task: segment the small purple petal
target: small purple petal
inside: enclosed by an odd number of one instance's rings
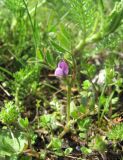
[[[55,72],[55,76],[60,77],[64,76],[63,70],[62,69],[58,67],[59,68],[56,68]]]
[[[64,60],[61,60],[58,64],[58,68],[61,68],[63,71],[64,75],[68,75],[69,70],[68,65]]]

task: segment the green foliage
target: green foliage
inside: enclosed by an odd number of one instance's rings
[[[67,1],[69,5],[68,4],[69,9],[72,14],[72,20],[74,20],[82,30],[83,38],[85,35],[85,37],[90,34],[90,32],[92,29],[95,21],[95,17],[97,16],[96,6],[94,1],[88,0],[69,0]]]
[[[5,80],[5,78],[4,74],[1,74],[0,77],[0,82],[1,82]]]
[[[46,114],[48,115],[44,115],[40,116],[40,126],[43,128],[45,128],[49,130],[50,129],[56,129],[57,128],[56,121],[56,115],[54,114]]]
[[[123,138],[123,133],[122,135],[123,131],[123,124],[121,123],[122,124],[118,124],[113,127],[108,134],[109,139],[114,140],[121,140],[122,142]]]
[[[28,128],[29,124],[29,122],[27,118],[27,116],[25,119],[21,118],[20,117],[18,121],[20,126],[25,129]]]
[[[2,109],[0,113],[0,120],[4,123],[8,125],[9,124],[16,122],[18,118],[19,114],[18,109],[17,111],[17,106],[13,103],[15,102],[10,101],[9,102],[5,102],[4,107],[2,107]]]
[[[21,70],[17,72],[13,75],[14,77],[14,81],[12,81],[11,85],[12,83],[11,87],[13,91],[13,95],[15,96],[15,102],[18,103],[19,99],[22,100],[22,98],[23,98],[30,93],[33,93],[31,94],[35,93],[36,90],[38,86],[39,75],[40,71],[40,67],[37,65],[33,65],[35,66],[28,66],[22,69],[19,69]]]
[[[53,150],[59,151],[60,149],[61,151],[62,142],[63,141],[58,138],[56,138],[54,137],[51,142],[52,144]]]
[[[24,9],[23,1],[21,0],[15,1],[17,0],[5,0],[5,5],[14,13],[20,11],[22,9]]]
[[[101,41],[96,43],[98,44],[96,49],[97,51],[96,52],[100,50],[104,50],[104,45],[105,47],[105,48],[109,48],[109,49],[112,53],[112,50],[114,50],[118,49],[120,44],[122,43],[123,35],[122,36],[123,29],[123,25],[121,25],[116,31],[108,36],[109,37],[103,37],[105,38]]]
[[[85,132],[89,127],[91,123],[91,119],[89,118],[85,118],[87,119],[79,120],[78,121],[78,126],[80,131],[84,131]]]
[[[13,138],[15,139],[11,138],[11,136],[9,132],[5,130],[4,132],[3,130],[0,134],[0,157],[4,157],[7,156],[11,157],[12,156],[16,156],[21,153],[22,153],[25,148],[27,148],[27,141],[22,134],[18,135],[15,137]]]
[[[66,148],[64,152],[65,155],[69,155],[73,150],[73,148],[69,147],[70,148]]]
[[[105,27],[105,32],[111,33],[115,31],[120,24],[122,19],[123,13],[123,1],[121,0],[120,2],[116,2],[114,7],[109,16],[108,17]]]
[[[82,154],[83,152],[86,156],[86,154],[90,154],[92,151],[92,150],[86,147],[81,147]]]
[[[85,1],[73,0],[71,1],[67,1],[69,5],[70,11],[72,14],[72,21],[74,18],[74,20],[79,26],[82,30],[82,33],[80,33],[79,40],[78,40],[79,42],[77,46],[75,47],[77,51],[84,47],[83,46],[87,44],[96,42],[103,43],[108,39],[111,40],[111,38],[117,29],[121,30],[122,26],[120,27],[122,21],[123,9],[123,3],[122,1],[118,2],[115,3],[114,7],[110,13],[105,12],[105,5],[106,5],[102,0],[96,1],[91,1],[89,0]],[[115,37],[112,41],[114,40],[115,42]],[[107,42],[106,45],[108,46]],[[112,32],[112,36],[111,34]]]
[[[46,151],[42,150],[40,153],[40,159],[43,160],[46,158]]]
[[[1,0],[0,3],[0,66],[0,82],[3,82],[0,86],[0,110],[1,108],[0,116],[1,126],[4,125],[0,134],[0,155],[2,158],[19,159],[32,159],[33,156],[40,154],[40,159],[47,159],[50,153],[51,159],[54,153],[57,159],[60,156],[70,157],[74,155],[74,149],[69,143],[70,139],[73,135],[73,140],[76,145],[80,144],[81,153],[85,156],[96,150],[102,153],[106,148],[106,143],[105,139],[107,135],[107,131],[110,126],[110,119],[116,115],[121,104],[122,88],[122,84],[123,80],[122,75],[122,60],[123,20],[123,0],[63,0],[11,0]],[[53,76],[55,67],[60,59],[64,59],[69,64],[69,72],[68,76],[57,79]],[[122,132],[123,124],[118,124],[112,128],[108,134],[108,138],[115,141],[123,140]],[[28,149],[25,153],[31,157],[20,155],[26,149],[28,144]],[[10,133],[3,131],[6,126]],[[15,134],[22,131],[24,136]],[[37,143],[36,138],[42,139]],[[86,145],[81,145],[82,143],[86,141]],[[61,148],[65,146],[65,151]],[[15,122],[16,126],[12,126]],[[100,136],[103,132],[104,136]]]
[[[75,119],[78,118],[78,114],[79,112],[76,105],[75,105],[74,101],[71,101],[70,106],[70,113],[71,117]]]
[[[106,148],[106,144],[104,140],[103,141],[103,137],[102,137],[98,135],[98,137],[97,135],[94,139],[95,141],[93,145],[92,143],[93,146],[91,147],[95,149],[96,150],[100,150],[98,151],[104,152]]]
[[[92,85],[89,80],[85,80],[83,83],[83,89],[86,90],[90,89],[91,85]]]

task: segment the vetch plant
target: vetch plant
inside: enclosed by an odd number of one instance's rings
[[[70,124],[69,125],[70,121],[70,107],[71,97],[71,93],[72,81],[71,77],[68,76],[69,71],[69,67],[67,62],[65,60],[61,60],[58,64],[58,65],[55,71],[55,76],[60,78],[64,78],[62,80],[66,82],[67,86],[67,99],[66,114],[67,118],[66,121],[67,119],[67,123],[66,126],[67,124],[66,128],[68,129]]]
[[[88,0],[68,0],[67,3],[69,7],[71,16],[71,22],[75,21],[76,25],[73,30],[80,28],[79,34],[75,32],[78,36],[73,42],[70,38],[71,43],[68,48],[64,45],[65,41],[69,39],[69,37],[66,33],[69,27],[65,26],[61,31],[61,37],[56,39],[55,43],[54,40],[52,44],[56,51],[59,51],[59,56],[63,57],[69,61],[72,67],[72,76],[68,75],[69,69],[67,62],[65,60],[61,60],[58,65],[55,71],[55,76],[59,78],[66,83],[67,87],[67,95],[66,118],[66,124],[63,131],[59,137],[62,138],[70,129],[71,125],[75,123],[79,117],[75,118],[70,117],[70,110],[71,94],[71,90],[74,83],[79,91],[81,90],[81,81],[82,81],[81,77],[84,72],[88,80],[86,80],[84,86],[87,91],[87,95],[91,94],[93,101],[89,99],[91,96],[88,98],[89,102],[85,107],[88,108],[88,113],[85,113],[85,117],[80,114],[80,121],[83,120],[86,116],[91,115],[91,108],[96,109],[96,106],[98,106],[97,112],[95,112],[98,116],[99,123],[102,123],[102,120],[107,113],[112,109],[112,104],[111,102],[114,96],[114,92],[110,86],[110,83],[105,82],[107,77],[106,73],[100,74],[101,79],[96,79],[98,85],[96,85],[93,79],[95,75],[95,71],[91,71],[95,69],[90,69],[90,66],[86,67],[88,62],[88,58],[86,56],[87,52],[92,52],[91,49],[98,47],[96,43],[101,42],[107,38],[116,31],[121,24],[123,9],[122,1],[115,3],[114,8],[110,13],[106,12],[105,8],[105,4],[103,0],[98,0],[94,1]],[[103,104],[101,98],[106,92],[108,93]],[[56,35],[56,37],[59,37],[59,31]],[[81,128],[85,130],[85,126]],[[103,85],[105,89],[102,89]],[[91,45],[90,50],[88,49]],[[108,87],[109,91],[107,92]],[[101,88],[102,90],[100,95]],[[70,36],[71,38],[72,32]],[[114,79],[114,74],[113,77]],[[111,116],[111,111],[110,114]]]
[[[67,82],[67,123],[69,123],[70,117],[70,104],[71,90],[71,81],[70,83],[71,79],[70,81],[69,77],[67,77],[69,72],[69,67],[66,61],[65,63],[65,60],[61,60],[58,64],[58,65],[55,71],[55,76],[58,77],[63,78],[64,81]]]

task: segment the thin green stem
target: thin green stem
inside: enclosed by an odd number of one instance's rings
[[[39,8],[46,2],[44,0],[38,4],[37,7],[38,8]],[[36,7],[32,8],[29,12],[30,15],[34,13],[35,12],[35,8]],[[26,16],[23,18],[26,19]]]
[[[82,40],[84,39],[80,40],[79,44],[75,47],[74,53],[76,53],[83,49],[85,47],[86,43],[85,41]]]
[[[70,126],[73,124],[74,120],[70,120],[69,123],[66,124],[63,131],[60,133],[59,138],[61,138],[67,133],[70,131]]]
[[[4,68],[0,66],[0,69],[1,71],[6,73],[12,77],[13,77],[13,74],[11,72]]]
[[[97,13],[96,19],[93,27],[91,35],[95,34],[95,33],[97,30],[99,23],[99,13]]]
[[[16,60],[17,61],[23,66],[24,66],[26,65],[22,62],[21,58],[20,60],[18,56],[15,55],[17,54],[14,54],[10,49],[9,52]]]
[[[99,99],[98,112],[98,122],[100,121],[100,117],[101,107],[101,103]],[[100,96],[101,97],[104,95],[105,91],[107,85],[105,84],[103,87],[102,92]]]
[[[20,87],[17,87],[15,95],[15,103],[17,107],[18,111],[20,111],[19,106],[19,91]]]
[[[59,136],[59,138],[62,138],[68,131],[69,133],[71,121],[70,118],[70,109],[71,95],[71,91],[72,83],[72,79],[70,82],[68,79],[67,84],[67,88],[68,86],[67,91],[67,100],[66,113],[66,118],[67,116],[66,120],[66,124],[64,128],[64,129]]]
[[[114,94],[114,90],[110,95],[108,99],[107,100],[101,115],[100,118],[100,124],[102,120],[102,118],[103,118],[106,111],[109,107],[113,96]]]
[[[52,139],[49,144],[48,144],[46,148],[49,149],[52,145]]]
[[[31,16],[29,12],[28,7],[25,1],[26,0],[23,0],[23,2],[27,12],[27,14],[29,18],[30,23],[32,28],[34,41],[35,48],[35,52],[36,52],[37,46],[37,41],[35,33],[35,29],[33,24]]]
[[[98,7],[101,19],[101,21],[100,32],[103,28],[104,24],[104,10],[103,1],[102,0],[98,0]]]
[[[26,134],[28,142],[28,145],[30,149],[32,149],[31,136],[30,135],[31,129],[29,127],[25,130],[27,131]]]
[[[68,84],[67,97],[67,112],[66,110],[67,114],[67,123],[69,123],[70,119],[70,108],[71,94],[71,84]]]
[[[95,94],[95,99],[99,98],[98,97],[98,91],[95,84],[93,82],[89,72],[87,68],[86,70],[88,75],[88,78],[92,85],[93,90]]]

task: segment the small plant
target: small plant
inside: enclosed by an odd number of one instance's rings
[[[0,158],[3,159],[1,158],[5,159],[7,157],[8,159],[13,158],[13,159],[18,157],[19,154],[22,154],[24,149],[26,149],[28,145],[27,142],[26,138],[24,137],[23,133],[16,133],[14,139],[12,138],[11,137],[10,131],[9,133],[7,130],[2,130],[2,132],[0,134]]]
[[[123,139],[123,133],[122,135],[123,131],[123,124],[121,123],[122,124],[117,124],[114,126],[113,127],[109,133],[108,132],[108,137],[109,139],[119,141],[117,140],[122,141]]]
[[[27,138],[28,143],[28,147],[32,148],[32,144],[36,143],[35,142],[36,136],[34,133],[32,128],[31,127],[30,125],[29,127],[29,122],[27,118],[23,119],[24,118],[20,118],[19,117],[18,122],[20,126],[23,130],[23,135],[24,133],[26,140]]]
[[[33,94],[36,90],[38,86],[38,80],[39,70],[40,72],[39,66],[36,65],[31,68],[31,66],[26,66],[28,67],[24,68],[17,72],[13,75],[14,77],[14,81],[11,82],[11,88],[13,92],[12,91],[14,98],[15,96],[15,103],[19,111],[20,109],[21,111],[21,106],[23,102],[23,98],[29,93],[32,93]]]
[[[68,128],[69,131],[70,123],[70,109],[71,95],[72,80],[71,76],[68,76],[69,68],[67,62],[66,62],[63,60],[61,60],[58,64],[58,66],[55,71],[55,76],[62,78],[62,80],[66,83],[67,87],[67,99],[66,114],[66,128]],[[65,130],[67,130],[65,129],[63,132],[65,131],[66,132]]]
[[[19,116],[19,111],[18,113],[17,107],[14,103],[14,102],[11,101],[7,102],[6,100],[5,104],[0,113],[0,119],[2,122],[3,123],[9,125],[10,125],[15,122],[16,122]]]

